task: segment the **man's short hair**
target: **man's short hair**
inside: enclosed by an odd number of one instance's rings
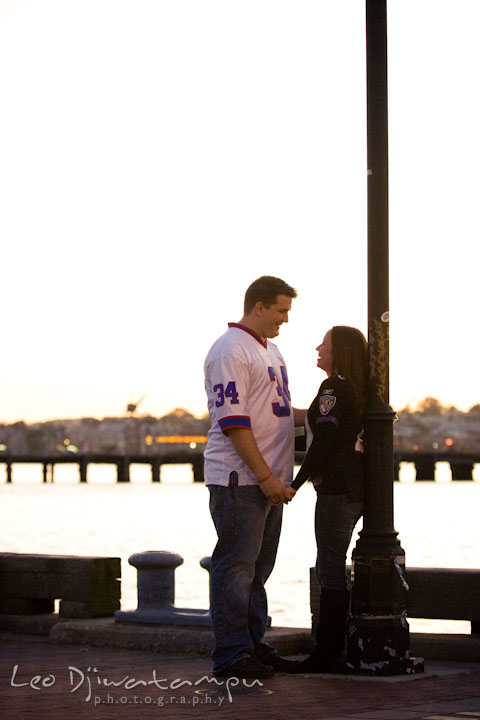
[[[262,276],[253,282],[248,288],[245,295],[244,304],[244,314],[249,314],[253,309],[257,302],[262,302],[268,308],[275,303],[279,295],[284,295],[291,298],[297,298],[297,291],[280,278],[269,276]]]

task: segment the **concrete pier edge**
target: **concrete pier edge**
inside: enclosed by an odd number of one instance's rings
[[[213,641],[212,630],[200,627],[116,622],[113,617],[71,620],[55,614],[37,615],[0,615],[0,631],[28,635],[47,635],[52,643],[133,650],[146,650],[156,653],[175,655],[210,656]],[[454,634],[410,633],[411,656],[434,660],[480,663],[480,635]],[[312,634],[309,628],[272,627],[267,631],[266,638],[283,656],[308,654],[313,644]]]

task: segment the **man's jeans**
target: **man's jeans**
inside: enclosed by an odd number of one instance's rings
[[[237,472],[231,472],[229,487],[209,485],[210,497],[210,511],[219,537],[211,559],[210,582],[210,608],[215,639],[215,645],[212,655],[214,672],[243,657],[254,654],[261,658],[274,649],[262,642],[267,624],[267,600],[264,585],[274,566],[281,529],[283,506],[272,507],[259,486],[238,486]]]
[[[316,575],[321,587],[330,589],[345,590],[347,586],[345,570],[347,552],[355,526],[363,511],[363,503],[359,502],[351,503],[345,495],[326,495],[318,494],[315,512],[315,531],[317,543],[317,552]]]

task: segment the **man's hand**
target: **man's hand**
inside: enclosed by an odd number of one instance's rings
[[[287,487],[283,481],[272,473],[269,468],[259,450],[252,431],[248,429],[232,428],[227,433],[229,439],[235,451],[250,469],[258,479],[267,478],[260,482],[260,487],[273,506],[278,506],[283,503],[287,503],[292,499],[296,492],[293,488]]]
[[[269,499],[270,503],[274,506],[279,506],[283,503],[287,504],[294,496],[296,492],[293,488],[286,486],[283,481],[272,473],[271,473],[270,477],[260,483],[260,487],[265,496]]]

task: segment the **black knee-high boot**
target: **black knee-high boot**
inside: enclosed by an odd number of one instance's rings
[[[342,666],[341,660],[345,646],[345,637],[346,619],[349,603],[349,592],[345,590],[327,589],[321,589],[319,621],[315,637],[316,645],[311,655],[299,663],[290,670],[291,673],[324,673],[341,672]]]

